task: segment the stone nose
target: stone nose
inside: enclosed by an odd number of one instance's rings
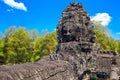
[[[70,33],[71,32],[67,31],[66,35],[70,35]]]

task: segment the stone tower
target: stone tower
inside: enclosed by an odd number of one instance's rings
[[[80,46],[78,47],[82,49],[78,49],[84,52],[85,51],[91,51],[91,49],[95,40],[95,35],[93,30],[93,26],[90,20],[90,18],[85,10],[82,6],[82,4],[76,3],[71,3],[70,6],[67,7],[62,14],[62,18],[60,19],[59,24],[57,28],[58,38],[59,47],[57,48],[61,49],[60,46],[61,46],[65,43],[66,44],[68,44],[72,42],[73,43],[79,44]]]
[[[65,60],[69,62],[73,65],[73,68],[78,77],[82,75],[84,71],[88,71],[90,69],[87,69],[96,65],[90,63],[94,60],[94,59],[92,55],[93,47],[95,40],[96,37],[94,32],[93,29],[94,27],[91,21],[89,16],[83,7],[82,4],[78,3],[71,3],[70,6],[66,7],[62,14],[62,18],[59,21],[58,28],[57,26],[58,42],[58,46],[56,50],[56,54],[53,54],[50,56],[51,60],[58,60],[60,59]]]

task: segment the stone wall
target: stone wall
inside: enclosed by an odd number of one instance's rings
[[[41,61],[33,63],[18,64],[11,66],[0,66],[0,80],[76,80],[76,77],[73,70],[72,71],[72,66],[66,61],[57,60],[55,61]]]

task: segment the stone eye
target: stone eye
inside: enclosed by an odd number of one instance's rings
[[[73,30],[69,30],[69,33],[73,32],[71,31]]]

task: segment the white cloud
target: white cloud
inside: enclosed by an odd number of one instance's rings
[[[6,4],[13,8],[22,10],[27,11],[27,9],[24,4],[25,3],[19,2],[20,3],[13,1],[15,0],[3,0],[5,4]]]
[[[107,13],[97,13],[96,15],[91,17],[91,20],[94,21],[99,21],[102,25],[106,26],[110,23],[111,19],[111,16]]]
[[[117,32],[119,33],[115,33],[118,35],[120,35],[120,32]]]

